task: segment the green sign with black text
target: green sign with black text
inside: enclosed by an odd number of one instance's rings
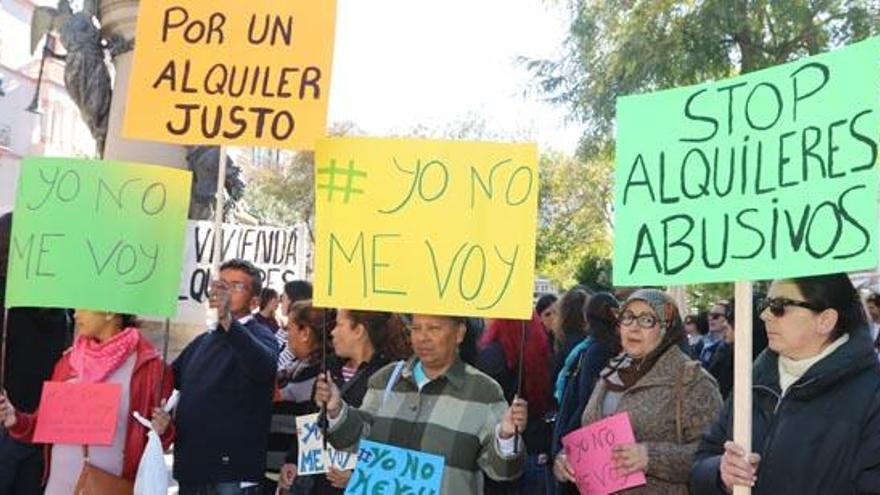
[[[191,180],[189,171],[151,165],[109,161],[33,157],[24,159],[17,193],[10,246],[6,301],[8,307],[25,306],[77,308],[156,316],[173,316],[176,311]]]
[[[874,38],[839,50],[730,79],[619,99],[617,107],[618,128],[615,178],[614,285],[661,285],[777,278],[859,270],[877,266],[877,140],[880,134],[880,39]]]

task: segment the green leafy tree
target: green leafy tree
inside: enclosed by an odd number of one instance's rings
[[[579,284],[582,284],[596,291],[613,292],[614,288],[612,281],[612,262],[610,257],[598,255],[591,253],[583,257],[576,270],[575,278]]]
[[[555,60],[522,60],[534,75],[538,92],[552,101],[568,107],[572,118],[586,124],[577,155],[591,167],[604,167],[613,160],[615,104],[618,97],[729,77],[815,54],[877,34],[880,29],[880,3],[876,0],[651,0],[570,0],[565,3],[572,13],[569,35],[562,57]],[[570,247],[564,238],[567,226],[552,229],[543,251],[539,248],[539,259],[559,267],[565,264],[556,259]],[[727,294],[728,289],[711,285],[691,286],[693,301],[698,304]],[[611,189],[612,175],[608,172],[606,188]]]
[[[687,287],[688,303],[690,307],[690,311],[695,313],[700,311],[709,310],[718,300],[729,300],[733,298],[734,290],[734,284],[730,283],[709,283],[692,285]]]
[[[705,0],[701,1],[571,0],[567,3],[573,15],[563,57],[556,60],[525,60],[535,77],[539,91],[552,100],[569,107],[574,118],[586,124],[579,152],[587,158],[606,152],[613,144],[615,106],[617,97],[723,78],[790,61],[805,55],[814,54],[876,34],[880,28],[880,3],[875,0]]]
[[[251,167],[247,172],[247,185],[244,198],[250,212],[258,218],[261,223],[282,226],[303,222],[307,224],[310,241],[314,242],[313,228],[314,224],[314,151],[299,151],[286,154],[280,154],[278,160],[273,163]],[[358,131],[352,123],[344,123],[331,126],[330,135],[341,136],[354,134]]]
[[[540,158],[540,192],[536,259],[537,271],[560,286],[568,286],[578,279],[578,267],[589,257],[607,258],[610,254],[611,210],[611,183],[612,163],[610,159],[596,160],[590,164],[576,158],[556,153],[547,153]]]

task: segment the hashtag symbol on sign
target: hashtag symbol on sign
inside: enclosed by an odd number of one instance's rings
[[[329,167],[319,168],[317,172],[319,176],[324,175],[328,176],[328,183],[317,185],[318,189],[328,190],[327,201],[331,202],[335,192],[338,191],[344,193],[343,202],[348,204],[351,194],[363,194],[364,190],[354,188],[354,179],[357,177],[366,177],[367,173],[363,171],[354,169],[354,162],[350,160],[347,168],[338,168],[335,160],[331,158]],[[336,183],[336,179],[337,175],[345,175],[345,187],[341,186]]]

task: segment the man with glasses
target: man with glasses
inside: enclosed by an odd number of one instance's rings
[[[723,300],[717,302],[712,308],[708,315],[708,321],[709,331],[705,336],[696,356],[705,368],[708,368],[709,364],[718,348],[724,340],[725,334],[727,334],[733,317],[732,312],[728,310],[731,307],[727,301]]]
[[[279,347],[271,331],[254,320],[251,311],[257,304],[262,282],[259,270],[248,261],[233,258],[220,266],[219,280],[212,282],[209,298],[210,306],[218,311],[218,325],[200,336],[187,346],[173,365],[176,386],[182,393],[175,417],[176,439],[174,454],[174,476],[180,484],[180,495],[256,495],[262,492],[259,484],[263,478]]]
[[[698,357],[702,365],[717,381],[722,397],[726,400],[732,390],[733,380],[733,360],[734,314],[732,301],[722,300],[717,302],[709,313],[709,332],[704,338],[702,347],[699,352]]]

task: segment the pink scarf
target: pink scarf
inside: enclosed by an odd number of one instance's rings
[[[79,378],[80,383],[100,383],[121,366],[136,348],[140,338],[138,330],[133,327],[129,327],[106,341],[101,343],[95,339],[79,335],[74,343],[70,357],[71,366]]]

